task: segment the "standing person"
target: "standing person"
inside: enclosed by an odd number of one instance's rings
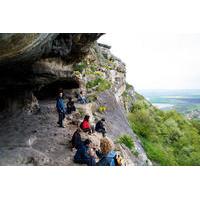
[[[72,112],[76,111],[76,108],[74,104],[74,100],[73,102],[71,97],[69,97],[69,100],[67,104],[67,114],[71,114]]]
[[[82,91],[80,91],[80,93],[78,95],[78,102],[82,104],[87,104],[88,103],[86,97],[84,96]]]
[[[59,92],[59,96],[57,98],[56,102],[56,106],[58,114],[58,123],[60,127],[64,128],[63,121],[65,117],[65,113],[66,111],[64,102],[63,97],[63,92]]]
[[[105,119],[103,118],[97,122],[95,127],[95,131],[100,132],[98,133],[102,133],[103,137],[105,137],[106,129],[105,130],[105,126],[104,122],[105,124]]]
[[[83,164],[87,164],[89,166],[95,166],[96,164],[95,158],[94,157],[90,155],[90,151],[91,145],[92,144],[91,140],[87,139],[86,139],[83,144],[79,146],[77,151],[74,157],[74,162],[76,163]]]
[[[84,132],[88,132],[88,134],[90,134],[94,132],[94,127],[90,125],[89,121],[90,117],[89,115],[85,115],[84,119],[80,126],[80,127]]]

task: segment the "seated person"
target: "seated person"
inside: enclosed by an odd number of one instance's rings
[[[71,114],[72,112],[76,111],[76,106],[75,108],[74,102],[73,102],[71,97],[69,97],[69,100],[67,104],[67,114]]]
[[[115,157],[116,159],[116,152],[112,150],[112,145],[110,141],[109,142],[108,138],[103,138],[102,140],[101,138],[100,144],[100,148],[102,155],[101,153],[101,158],[97,164],[99,166],[116,166]]]
[[[80,132],[81,132],[80,128],[79,127],[74,133],[72,137],[71,144],[72,144],[72,148],[74,148],[78,149],[80,145],[81,147],[82,143]]]
[[[78,102],[82,104],[87,104],[88,103],[86,97],[84,96],[82,91],[81,90],[79,95],[78,93]]]
[[[106,129],[105,128],[105,124],[104,126],[105,119],[103,118],[97,122],[95,127],[95,131],[100,132],[98,133],[102,133],[103,137],[105,137]]]
[[[90,117],[89,115],[86,115],[84,118],[83,122],[81,123],[80,127],[84,132],[88,132],[90,134],[94,132],[94,127],[90,125],[89,121]]]
[[[83,142],[83,144],[79,146],[77,151],[74,157],[74,162],[76,163],[83,164],[87,164],[89,166],[95,166],[96,164],[95,158],[92,156],[90,154],[91,142],[92,144],[91,140],[87,139]]]

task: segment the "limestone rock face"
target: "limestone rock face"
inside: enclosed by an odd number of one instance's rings
[[[111,139],[120,153],[125,158],[127,165],[151,165],[143,148],[140,141],[130,127],[127,118],[127,112],[131,107],[134,102],[135,94],[134,88],[127,85],[126,80],[126,65],[118,58],[111,53],[109,45],[99,44],[95,41],[103,34],[99,33],[61,34],[35,33],[33,34],[0,34],[0,125],[0,165],[76,165],[73,161],[74,152],[70,150],[69,145],[73,132],[77,129],[85,114],[91,115],[91,122],[94,123],[102,117],[106,118],[107,137]],[[55,100],[57,93],[60,88],[64,89],[65,97],[65,103],[67,103],[66,97],[72,97],[76,103],[75,93],[83,91],[88,98],[89,103],[85,105],[76,104],[77,110],[73,115],[66,117],[65,121],[66,129],[59,129],[57,126],[57,115],[55,105]],[[137,157],[124,145],[116,144],[117,139],[123,134],[128,134],[132,136],[137,154]],[[82,133],[83,138],[89,138],[98,146],[101,138],[101,134],[95,133],[92,137]]]
[[[17,34],[11,33],[13,34],[0,34],[0,90],[1,94],[0,101],[0,110],[8,106],[7,99],[11,102],[14,101],[13,98],[25,95],[26,92],[33,91],[38,92],[43,87],[54,82],[59,80],[58,87],[62,87],[62,86],[66,80],[66,83],[76,82],[72,76],[72,72],[71,67],[74,62],[77,62],[83,58],[88,52],[91,45],[102,35],[101,33],[81,34],[66,33],[60,34],[43,33]],[[23,104],[21,101],[19,104]]]
[[[53,39],[56,35],[57,34],[41,33],[35,33],[25,34],[21,33],[15,34],[16,33],[11,33],[9,34],[0,34],[0,64],[8,63],[11,62],[28,61],[33,60],[40,56],[44,53],[45,49],[44,50],[44,45]]]
[[[68,33],[70,34],[65,33],[61,34],[51,33],[32,33],[28,34],[18,33],[5,33],[7,34],[0,33],[0,64],[3,65],[6,63],[27,62],[31,62],[36,60],[42,56],[57,56],[64,57],[69,60],[73,58],[78,59],[76,58],[88,52],[88,48],[90,47],[91,43],[98,39],[102,35],[101,33],[93,34],[78,34]]]

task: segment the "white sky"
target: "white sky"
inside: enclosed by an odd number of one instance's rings
[[[68,2],[66,7],[66,0],[60,0],[55,3],[48,3],[48,9],[45,9],[45,16],[49,16],[44,18],[44,11],[43,7],[46,8],[46,1],[40,1],[39,5],[34,1],[31,5],[29,1],[21,0],[23,6],[21,8],[18,1],[6,0],[4,7],[1,2],[1,9],[0,15],[3,20],[6,15],[6,22],[2,23],[0,27],[0,32],[22,32],[29,33],[33,32],[80,33],[109,33],[100,39],[107,43],[112,45],[112,52],[122,59],[127,65],[128,72],[127,75],[127,80],[134,85],[136,89],[155,88],[161,89],[180,88],[195,88],[200,89],[200,82],[199,78],[200,74],[200,4],[200,0],[168,0],[164,1],[158,0],[103,0],[96,2],[93,0],[76,0]],[[13,14],[8,15],[8,11]],[[57,10],[58,14],[54,14]],[[34,13],[37,9],[37,14]]]
[[[200,89],[200,34],[186,34],[164,33],[157,33],[147,32],[143,33],[112,33],[104,35],[98,41],[112,46],[111,52],[120,58],[127,64],[127,81],[133,85],[137,89]]]

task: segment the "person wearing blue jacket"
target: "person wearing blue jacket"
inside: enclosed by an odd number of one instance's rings
[[[81,144],[83,145],[79,145],[79,146],[76,153],[74,157],[74,162],[80,164],[87,164],[89,166],[95,166],[96,164],[95,158],[90,155],[89,153],[89,149],[91,148],[90,146],[92,142],[90,141],[92,140],[87,139]]]
[[[102,139],[101,140],[100,145],[101,153],[101,157],[98,163],[97,162],[97,166],[116,166],[115,158],[116,156],[116,152],[112,150],[112,145],[110,141],[105,137]]]
[[[66,111],[64,102],[63,98],[63,94],[64,93],[60,92],[58,97],[56,101],[56,106],[58,114],[58,122],[59,126],[64,128],[63,121],[64,120]]]

